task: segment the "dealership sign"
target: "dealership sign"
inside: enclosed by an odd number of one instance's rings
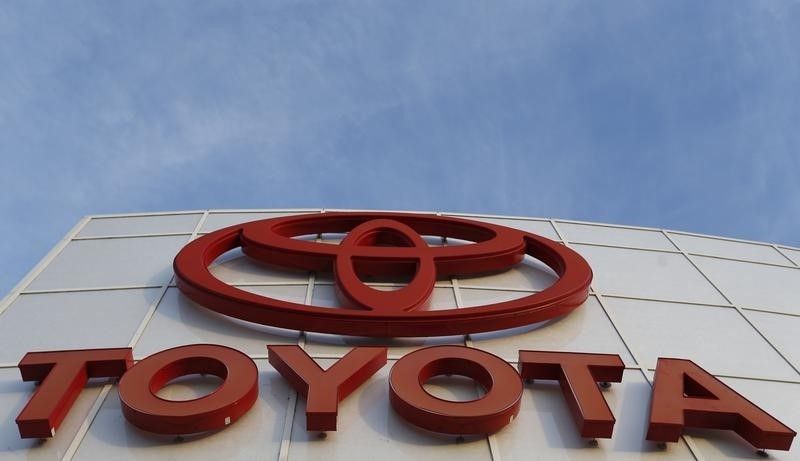
[[[328,213],[253,221],[216,231],[188,243],[174,259],[178,289],[203,307],[247,321],[296,330],[378,337],[450,335],[499,330],[529,324],[569,313],[585,302],[593,273],[584,259],[567,247],[537,235],[492,224],[432,215],[375,213]],[[124,417],[132,424],[148,432],[163,434],[191,434],[223,429],[247,413],[258,398],[258,374],[254,360],[241,352],[223,345],[199,344],[166,349],[134,364],[131,348],[30,352],[19,363],[23,380],[42,382],[16,420],[22,437],[51,438],[90,377],[120,378],[118,391]],[[511,423],[519,412],[524,380],[558,380],[580,436],[590,438],[611,438],[615,419],[597,383],[621,382],[625,366],[618,355],[606,354],[519,350],[519,371],[500,358],[482,350],[461,346],[424,347],[401,357],[392,367],[388,381],[390,405],[406,421],[431,432],[459,435],[491,434]],[[687,426],[733,430],[755,447],[788,450],[796,433],[690,360],[660,357],[656,367],[646,439],[659,442],[676,442]],[[307,431],[337,431],[337,404],[387,364],[387,347],[356,347],[325,371],[299,346],[268,345],[269,362],[306,400]],[[207,267],[220,255],[239,246],[249,256],[269,264],[309,271],[332,271],[344,306],[340,309],[292,303],[239,290],[215,278]],[[506,270],[522,261],[526,254],[543,262],[560,277],[553,285],[538,293],[510,301],[478,307],[426,310],[436,279]],[[173,379],[192,374],[211,374],[223,380],[213,393],[193,400],[176,401],[159,398],[156,393]],[[472,401],[451,401],[433,397],[423,386],[432,377],[453,374],[469,377],[481,385],[486,393]],[[410,276],[410,282],[402,289],[387,292],[375,290],[361,281],[368,276]],[[298,237],[325,233],[348,234],[338,246]],[[429,246],[423,238],[430,235],[474,242],[461,245]]]

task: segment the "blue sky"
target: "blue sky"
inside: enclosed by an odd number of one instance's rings
[[[214,208],[277,208],[306,207],[438,210],[550,217],[669,228],[800,246],[800,4],[796,1],[483,1],[390,2],[365,0],[353,2],[102,2],[3,2],[0,6],[0,174],[4,192],[0,197],[0,294],[8,291],[84,214]]]

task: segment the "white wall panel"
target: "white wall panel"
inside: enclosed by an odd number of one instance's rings
[[[208,233],[226,227],[237,224],[253,221],[299,214],[314,213],[317,211],[297,211],[295,212],[257,212],[229,213],[211,212],[200,229],[200,233]]]
[[[27,352],[37,351],[113,347],[127,347],[149,308],[155,303],[160,290],[154,288],[80,292],[28,294],[20,295],[0,318],[0,336],[2,343],[0,350],[0,362],[16,362]]]
[[[747,310],[745,312],[750,321],[754,323],[757,328],[772,341],[790,362],[794,365],[796,369],[800,369],[800,316],[792,316],[780,314]]]
[[[670,233],[670,237],[675,241],[682,250],[691,253],[700,253],[715,256],[784,265],[790,265],[789,261],[769,245],[741,242],[716,238],[708,238],[690,235],[675,233]]]
[[[580,245],[572,245],[576,250],[587,259],[594,273],[593,287],[603,294],[651,298],[690,302],[725,303],[724,299],[718,292],[691,264],[682,254]]]
[[[560,240],[557,234],[549,221],[539,220],[531,220],[504,218],[500,218],[476,216],[470,216],[452,215],[448,214],[444,216],[450,216],[482,222],[486,222],[521,230],[545,237],[552,240]]]
[[[46,290],[134,286],[158,286],[167,282],[172,275],[172,259],[188,240],[189,236],[160,236],[155,237],[102,239],[98,240],[79,240],[70,242],[27,288],[33,290]]]
[[[781,248],[781,252],[790,258],[794,263],[796,265],[800,266],[800,250],[797,250],[785,248]]]
[[[692,256],[693,260],[725,294],[732,302],[741,306],[783,312],[800,315],[800,271],[796,268],[788,268],[719,259],[715,258]]]
[[[192,233],[203,213],[195,213],[193,214],[159,215],[147,216],[117,217],[96,217],[91,219],[78,234],[77,237],[96,237],[149,234],[186,233]]]
[[[167,348],[196,343],[222,344],[252,355],[263,355],[267,353],[266,344],[296,344],[299,334],[295,331],[268,327],[243,321],[222,315],[200,306],[181,294],[177,288],[169,288],[163,297],[134,350],[135,358],[139,359]],[[268,287],[248,287],[250,291],[303,304],[307,286],[270,286]]]
[[[734,308],[657,302],[606,297],[605,302],[614,315],[628,343],[646,367],[654,369],[658,357],[689,358],[711,373],[725,375],[766,377],[773,379],[797,379],[797,374],[747,322]]]
[[[635,247],[673,251],[677,249],[660,231],[604,226],[558,222],[558,227],[568,242],[575,243],[591,243],[618,246]]]
[[[628,366],[636,364],[595,297],[591,296],[582,306],[565,316],[527,326],[494,332],[480,333],[470,335],[474,347],[493,353],[510,362],[517,362],[519,349],[552,351],[603,353],[618,354]]]

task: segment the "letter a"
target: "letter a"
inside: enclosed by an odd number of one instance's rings
[[[788,450],[796,433],[776,419],[746,399],[690,360],[665,358],[658,358],[650,409],[649,425],[646,439],[653,441],[666,442],[676,442],[680,436],[684,427],[691,427],[733,430],[754,446],[761,449],[771,449]]]

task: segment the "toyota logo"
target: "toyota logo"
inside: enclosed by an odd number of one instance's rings
[[[177,284],[182,293],[205,308],[246,321],[295,330],[377,337],[439,336],[500,330],[534,323],[565,314],[580,306],[587,298],[592,276],[591,268],[580,255],[565,246],[534,234],[494,224],[457,218],[407,213],[351,213],[347,212],[292,216],[254,221],[223,228],[192,241],[179,252],[174,261]],[[344,308],[336,308],[298,304],[248,292],[229,285],[213,276],[208,267],[219,255],[238,247],[249,257],[271,265],[308,271],[333,272],[338,293],[345,302]],[[436,279],[502,271],[519,264],[527,254],[552,268],[560,278],[543,291],[513,300],[476,307],[426,310]],[[365,284],[360,278],[367,275],[392,276],[409,274],[413,277],[405,287],[394,291],[379,291]],[[322,233],[348,234],[339,245],[292,238],[298,236]],[[462,245],[430,246],[422,239],[425,234],[475,242]]]

